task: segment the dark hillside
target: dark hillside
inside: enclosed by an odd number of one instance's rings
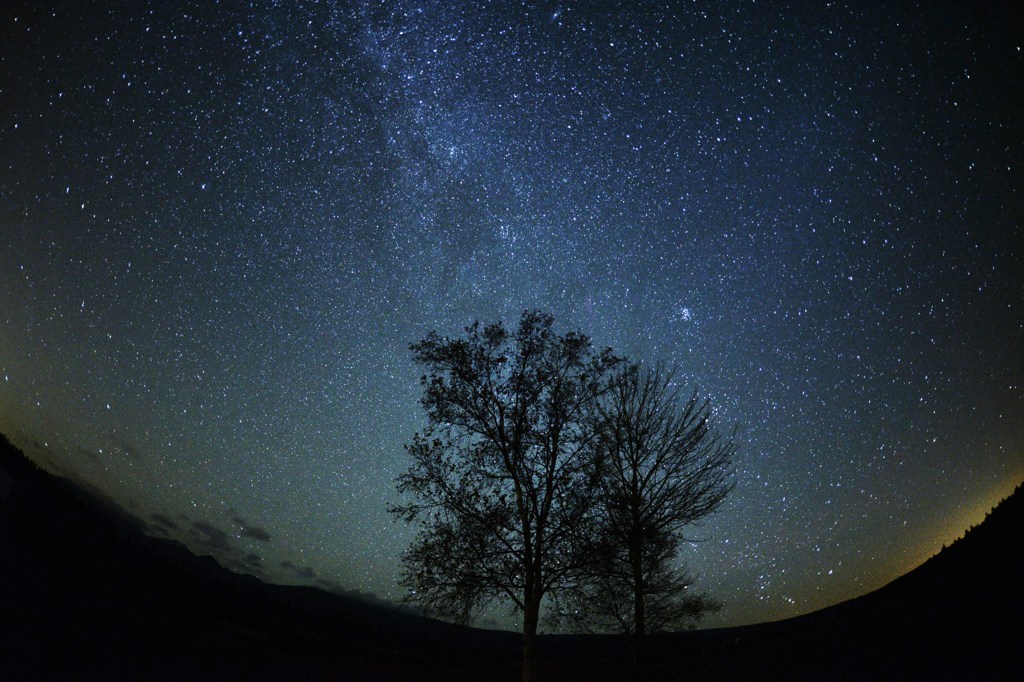
[[[519,679],[519,640],[515,634],[461,627],[312,588],[272,585],[224,569],[210,557],[197,557],[179,543],[144,535],[141,521],[66,480],[44,473],[0,437],[0,679],[399,679],[404,680]],[[1020,488],[980,525],[919,568],[870,594],[800,618],[762,625],[652,637],[645,679],[763,680],[876,679],[1012,679],[1024,633],[1021,545],[1024,541],[1024,495]],[[617,636],[541,636],[541,677],[550,680],[613,680],[631,678],[627,643]]]
[[[964,680],[1020,679],[1020,652],[1024,637],[1024,521],[1024,489],[1020,487],[989,514],[982,524],[911,572],[867,595],[797,618],[747,627],[664,636],[657,641],[658,667],[664,672],[700,671],[700,679],[766,679],[789,680],[841,679]],[[693,659],[678,655],[682,652],[703,652]]]
[[[473,676],[483,667],[506,663],[515,671],[519,642],[513,634],[465,628],[306,587],[272,585],[224,569],[211,557],[196,557],[178,542],[144,536],[141,522],[85,493],[76,484],[41,471],[5,440],[0,441],[0,482],[7,480],[7,493],[0,495],[0,610],[4,624],[0,638],[0,679],[110,678],[211,679],[237,678],[285,679],[301,668],[304,679],[335,678],[343,670],[348,679],[375,679],[383,672],[399,677],[443,664],[445,679]]]

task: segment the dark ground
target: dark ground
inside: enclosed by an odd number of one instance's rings
[[[4,439],[0,444],[0,680],[100,679],[277,680],[518,680],[520,642],[516,634],[460,627],[311,588],[272,585],[222,569],[211,557],[196,557],[180,544],[143,535],[135,519],[103,503],[70,482],[40,471]],[[1024,680],[1019,654],[1024,644],[1024,497],[1020,488],[980,525],[924,565],[873,593],[800,618],[762,625],[657,636],[649,639],[644,680]],[[633,680],[627,642],[618,636],[542,635],[538,644],[541,680]]]

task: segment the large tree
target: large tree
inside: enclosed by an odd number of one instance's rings
[[[551,315],[527,310],[513,333],[500,323],[466,327],[464,338],[443,338],[433,332],[410,347],[415,361],[424,368],[422,404],[427,413],[428,427],[406,447],[413,464],[398,480],[398,488],[408,501],[391,509],[402,520],[420,525],[418,535],[403,557],[403,581],[416,601],[462,622],[487,605],[502,600],[521,612],[523,632],[523,680],[533,679],[535,638],[542,599],[565,584],[567,578],[583,564],[585,543],[579,532],[592,508],[598,482],[592,459],[594,412],[619,360],[607,349],[598,352],[582,333],[554,334]]]
[[[591,518],[593,538],[589,561],[560,604],[555,616],[585,630],[619,630],[632,636],[635,661],[640,655],[644,636],[657,631],[685,629],[695,624],[706,611],[718,609],[718,603],[691,588],[694,579],[676,564],[682,543],[694,539],[683,536],[687,528],[714,512],[732,489],[731,460],[736,448],[732,437],[725,438],[714,427],[711,405],[694,394],[685,399],[673,379],[673,373],[660,366],[645,369],[632,364],[620,372],[595,415],[593,449],[594,467],[599,473],[599,491]]]

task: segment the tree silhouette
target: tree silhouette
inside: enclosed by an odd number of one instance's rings
[[[685,528],[714,512],[732,488],[731,460],[736,448],[732,438],[723,439],[714,429],[709,401],[699,401],[695,393],[684,401],[673,381],[673,374],[660,365],[648,370],[633,364],[619,373],[596,415],[593,456],[600,483],[597,504],[591,516],[594,541],[589,553],[590,560],[560,601],[553,617],[583,630],[619,630],[632,636],[635,663],[639,662],[643,640],[648,633],[690,628],[706,613],[721,606],[703,594],[691,591],[692,576],[674,566]]]
[[[415,361],[425,368],[422,403],[429,420],[424,433],[415,435],[407,450],[414,463],[398,479],[398,490],[412,500],[390,510],[401,519],[421,525],[416,539],[404,555],[402,580],[412,599],[462,622],[493,601],[505,601],[523,613],[523,680],[534,679],[534,644],[542,598],[557,591],[583,563],[585,546],[580,532],[599,486],[591,455],[595,409],[619,360],[607,349],[597,352],[583,333],[553,334],[551,315],[527,310],[514,334],[499,322],[482,328],[478,322],[465,329],[465,338],[445,339],[432,332],[411,347]]]

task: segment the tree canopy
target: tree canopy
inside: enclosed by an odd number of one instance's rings
[[[599,480],[592,518],[593,545],[587,562],[553,616],[580,629],[596,631],[616,630],[632,635],[637,648],[647,633],[691,628],[706,612],[718,609],[719,604],[704,594],[692,590],[693,576],[676,564],[681,545],[686,541],[685,530],[715,511],[733,487],[730,464],[736,445],[714,429],[710,402],[700,401],[695,393],[685,400],[672,372],[660,365],[649,369],[630,364],[617,375],[595,414],[593,464]]]
[[[495,600],[506,600],[523,613],[524,679],[533,679],[533,643],[543,597],[559,588],[586,558],[578,528],[591,509],[598,481],[592,466],[593,416],[599,398],[609,389],[612,370],[620,361],[609,349],[596,351],[587,336],[574,331],[559,336],[552,331],[552,316],[527,310],[514,333],[500,323],[469,326],[463,338],[443,338],[432,332],[411,347],[415,361],[427,370],[421,379],[428,426],[406,447],[414,463],[398,480],[398,489],[411,499],[391,510],[402,519],[420,524],[419,533],[404,557],[403,581],[420,603],[461,621]]]
[[[527,310],[513,331],[500,323],[468,326],[463,336],[449,339],[432,332],[410,346],[414,360],[423,368],[421,401],[428,425],[406,446],[413,463],[396,481],[405,501],[390,510],[400,519],[418,525],[418,534],[404,555],[402,579],[411,600],[462,623],[492,603],[504,602],[523,614],[523,680],[534,679],[534,646],[542,601],[549,596],[562,620],[578,627],[620,630],[641,639],[646,632],[683,627],[717,605],[704,595],[688,591],[693,579],[674,565],[684,528],[714,511],[731,488],[729,464],[735,446],[712,429],[710,406],[693,396],[683,403],[669,373],[626,364],[608,348],[598,351],[582,332],[554,333],[550,314]]]

